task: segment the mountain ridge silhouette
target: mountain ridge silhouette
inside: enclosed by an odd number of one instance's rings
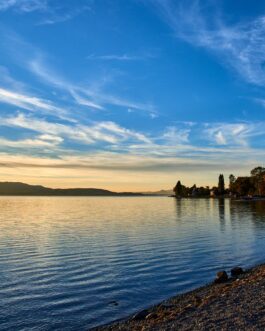
[[[15,196],[141,196],[145,195],[141,193],[127,192],[115,192],[104,189],[92,188],[68,188],[64,189],[56,188],[57,189],[50,188],[40,185],[32,185],[20,182],[11,182],[5,181],[7,182],[0,182],[0,195]]]

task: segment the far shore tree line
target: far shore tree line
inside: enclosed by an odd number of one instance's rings
[[[203,187],[197,187],[194,183],[194,185],[190,187],[184,185],[183,186],[179,180],[173,189],[173,190],[176,197],[214,197],[233,196],[237,197],[250,196],[265,196],[265,168],[260,166],[251,170],[250,175],[251,176],[235,177],[232,173],[229,177],[229,184],[227,188],[225,186],[225,182],[223,174],[219,174],[218,185],[210,188],[209,186]]]

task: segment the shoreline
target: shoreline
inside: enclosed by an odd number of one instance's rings
[[[212,282],[185,293],[174,296],[146,309],[140,311],[129,317],[117,320],[109,324],[98,326],[90,330],[97,331],[146,330],[219,330],[258,330],[265,329],[265,264],[261,264],[245,270],[244,273],[236,277],[231,277],[227,281],[220,283]]]

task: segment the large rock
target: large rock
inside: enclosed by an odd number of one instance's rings
[[[241,267],[235,267],[231,269],[231,276],[233,277],[237,277],[245,272],[244,271]]]
[[[218,272],[217,273],[216,278],[214,282],[217,283],[223,283],[227,281],[228,280],[228,276],[226,272],[227,271],[220,271]]]

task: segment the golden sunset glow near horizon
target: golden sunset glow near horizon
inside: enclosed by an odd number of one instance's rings
[[[177,164],[175,159],[165,159],[163,161],[148,157],[142,157],[114,155],[108,153],[95,156],[90,158],[82,159],[74,157],[70,157],[56,160],[47,158],[21,157],[18,156],[2,155],[2,161],[0,165],[0,181],[21,182],[36,185],[41,185],[53,188],[99,188],[117,191],[128,191],[137,192],[165,190],[172,189],[178,179],[185,185],[210,186],[217,185],[218,177],[219,173],[224,173],[227,186],[228,184],[228,176],[232,173],[239,175],[248,175],[252,165],[248,164],[234,171],[234,169],[222,169],[216,165],[207,168],[203,162],[194,164],[188,160],[182,160],[181,158]],[[202,171],[197,171],[200,166]]]

